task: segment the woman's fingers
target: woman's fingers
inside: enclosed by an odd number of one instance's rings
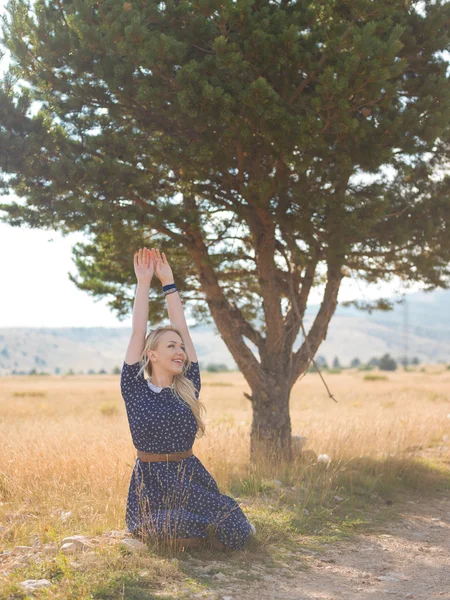
[[[155,258],[154,254],[154,250],[153,248],[151,249],[145,248],[145,265],[148,267],[146,268],[150,268],[154,262]]]
[[[143,248],[139,248],[139,249],[134,255],[134,262],[135,266],[149,266],[151,258],[151,252],[145,247]]]
[[[145,266],[149,269],[152,264],[152,261],[154,266],[163,264],[167,265],[168,263],[165,253],[161,253],[159,249],[145,247],[140,249],[134,253],[134,266]]]

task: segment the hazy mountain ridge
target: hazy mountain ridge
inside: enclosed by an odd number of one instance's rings
[[[327,337],[317,353],[331,362],[336,355],[344,366],[356,357],[363,361],[387,352],[397,359],[404,356],[406,331],[407,353],[409,359],[416,356],[423,362],[450,362],[450,290],[440,290],[429,293],[419,292],[407,296],[407,308],[398,304],[393,311],[386,313],[376,312],[371,315],[351,307],[339,306],[330,324]],[[87,373],[91,368],[96,372],[103,369],[110,373],[113,368],[122,366],[131,331],[127,328],[32,328],[0,328],[0,376],[14,372],[29,372],[33,369],[50,373],[64,373],[70,370]],[[191,328],[191,333],[201,365],[204,369],[208,363],[225,363],[231,369],[236,368],[235,363],[214,325],[208,326],[201,325],[197,328]],[[310,306],[307,311],[304,326],[308,328],[318,307]],[[299,334],[294,349],[298,347],[303,338]],[[255,347],[246,340],[249,345],[257,355]]]

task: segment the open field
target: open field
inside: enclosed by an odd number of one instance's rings
[[[388,379],[365,380],[366,372],[348,371],[324,376],[338,403],[329,399],[318,375],[309,374],[295,385],[291,398],[292,434],[307,436],[307,452],[290,466],[281,465],[273,472],[253,472],[247,465],[251,416],[250,403],[242,394],[251,391],[239,373],[202,373],[201,398],[207,407],[207,436],[195,442],[194,452],[215,478],[222,492],[235,496],[257,529],[257,536],[242,553],[224,555],[227,565],[241,568],[243,578],[258,578],[251,568],[257,563],[275,565],[282,555],[284,564],[290,563],[287,553],[301,552],[306,561],[308,550],[337,542],[360,531],[375,530],[384,520],[396,518],[396,506],[420,497],[431,500],[450,489],[450,371],[442,365],[412,372],[383,373]],[[73,533],[102,538],[109,530],[123,530],[127,490],[135,456],[119,386],[119,376],[5,377],[1,379],[0,404],[0,552],[22,545],[57,543]],[[53,581],[52,591],[40,590],[34,597],[71,598],[140,598],[218,597],[214,586],[187,569],[194,555],[205,565],[211,564],[204,551],[181,553],[150,548],[147,556],[131,557],[119,545],[99,544],[96,551],[77,561],[61,554],[20,561],[15,551],[3,556],[0,565],[0,597],[22,598],[19,581],[47,577]],[[316,462],[313,453],[329,455],[330,463]]]

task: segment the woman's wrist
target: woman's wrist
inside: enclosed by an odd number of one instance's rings
[[[161,283],[163,287],[170,284],[174,284],[174,278],[168,278],[170,279],[165,279],[161,281]]]
[[[138,279],[137,281],[137,285],[141,287],[146,287],[150,288],[151,282],[151,278],[149,279]]]

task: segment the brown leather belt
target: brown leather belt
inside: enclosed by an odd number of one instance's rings
[[[168,453],[164,454],[150,453],[137,450],[137,456],[140,460],[144,462],[169,461],[178,461],[193,455],[193,451],[192,448],[188,450],[183,452]]]

